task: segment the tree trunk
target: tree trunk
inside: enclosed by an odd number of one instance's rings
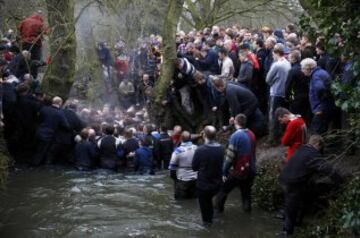
[[[161,104],[161,102],[164,98],[166,94],[167,89],[173,77],[174,71],[174,65],[173,63],[176,58],[176,46],[175,41],[177,24],[180,18],[184,1],[185,0],[170,0],[168,4],[167,14],[164,23],[162,32],[163,40],[162,51],[163,49],[163,61],[161,67],[161,76],[156,84],[155,91],[155,101],[157,104]]]
[[[319,13],[319,9],[315,8],[313,0],[299,0],[299,2],[301,6],[304,10],[312,19],[316,24],[316,17]]]
[[[76,58],[76,41],[74,15],[74,4],[73,0],[46,0],[48,12],[48,18],[49,26],[52,30],[49,37],[50,47],[51,63],[48,67],[43,80],[42,85],[43,90],[50,96],[54,96],[56,95],[62,97],[65,101],[68,97],[74,81]]]

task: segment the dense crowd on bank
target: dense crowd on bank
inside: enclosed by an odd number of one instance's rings
[[[336,77],[344,84],[351,85],[353,81],[352,62],[345,51],[339,59],[327,54],[325,40],[332,40],[340,49],[344,43],[340,35],[335,35],[333,39],[324,39],[320,34],[314,43],[306,34],[299,35],[295,25],[289,24],[283,29],[273,30],[268,27],[256,30],[234,26],[230,28],[214,27],[188,33],[178,32],[176,36],[177,58],[174,62],[175,73],[162,104],[166,108],[172,108],[176,104],[180,105],[184,113],[190,117],[201,111],[208,124],[200,134],[195,135],[178,125],[168,127],[167,123],[151,122],[146,107],[151,101],[154,87],[159,80],[162,58],[160,51],[162,40],[158,35],[140,41],[137,48],[129,49],[120,41],[114,47],[114,54],[108,45],[102,42],[97,45],[98,58],[101,64],[105,86],[109,93],[115,91],[119,99],[119,105],[107,104],[99,110],[87,106],[76,100],[69,100],[65,103],[57,96],[50,99],[41,90],[38,75],[39,68],[51,63],[51,59],[44,62],[41,56],[43,35],[48,32],[41,15],[33,15],[22,22],[17,37],[12,30],[3,36],[0,46],[1,54],[0,64],[1,70],[2,122],[9,151],[16,162],[34,165],[65,163],[83,171],[101,168],[125,172],[134,171],[140,174],[155,174],[157,170],[169,169],[175,188],[175,199],[198,198],[204,223],[208,225],[213,221],[213,197],[215,197],[215,209],[223,213],[227,196],[237,186],[241,191],[244,211],[251,212],[251,189],[256,173],[256,138],[268,134],[269,141],[278,142],[288,147],[280,180],[284,184],[286,200],[284,234],[292,234],[302,210],[302,200],[306,193],[306,184],[312,173],[317,171],[331,174],[333,180],[340,181],[339,174],[319,156],[324,143],[320,135],[331,128],[341,127],[342,111],[334,105],[337,96],[331,93],[331,84]],[[224,127],[234,130],[226,148],[217,142],[217,131]],[[197,143],[204,140],[203,146]]]

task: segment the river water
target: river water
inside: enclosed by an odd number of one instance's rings
[[[237,237],[242,238],[259,238],[274,237],[276,232],[281,228],[280,222],[264,212],[254,209],[251,216],[242,212],[239,191],[235,190],[231,193],[225,209],[225,213],[216,219],[214,225],[206,230],[201,224],[200,212],[196,200],[183,201],[179,202],[173,199],[172,181],[168,178],[165,172],[152,176],[143,176],[116,174],[105,171],[81,172],[51,167],[32,169],[18,169],[10,175],[6,190],[0,193],[0,238],[55,237],[133,237],[210,238],[214,237],[225,238]]]

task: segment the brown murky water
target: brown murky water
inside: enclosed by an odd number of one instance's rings
[[[210,238],[214,237],[225,238],[237,237],[242,238],[256,238],[275,237],[275,233],[281,228],[280,222],[268,214],[255,209],[250,216],[242,212],[239,191],[233,191],[226,205],[225,213],[216,219],[215,224],[208,230],[201,225],[200,212],[196,200],[176,202],[173,198],[172,181],[168,178],[166,172],[150,177],[132,175],[112,174],[105,171],[96,171],[87,173],[58,168],[47,168],[17,170],[11,174],[6,190],[0,193],[0,238],[55,237],[135,237]]]

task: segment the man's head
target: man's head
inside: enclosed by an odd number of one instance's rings
[[[182,131],[182,127],[179,125],[175,125],[177,126],[174,126],[173,130],[173,134],[176,135],[180,135]]]
[[[276,109],[275,114],[275,118],[280,122],[278,123],[283,124],[285,125],[290,121],[290,117],[291,113],[288,109],[281,107],[280,107]]]
[[[277,43],[274,47],[273,52],[273,56],[275,60],[277,60],[283,57],[284,55],[284,45],[281,43]]]
[[[219,59],[220,60],[224,60],[225,58],[228,54],[227,48],[226,50],[223,46],[222,48],[220,48],[218,53]]]
[[[317,65],[316,61],[310,58],[306,58],[301,61],[301,69],[305,76],[310,76],[314,70],[317,66]]]
[[[24,82],[25,82],[29,84],[33,81],[33,78],[31,74],[28,73],[24,75],[23,78]]]
[[[113,125],[107,124],[104,128],[104,133],[107,135],[113,135],[115,131],[115,127]]]
[[[291,23],[287,25],[285,29],[288,34],[292,33],[296,33],[296,26],[293,24]]]
[[[92,128],[89,128],[88,131],[90,140],[91,139],[95,139],[96,135],[96,131]]]
[[[265,39],[267,39],[272,33],[272,32],[271,28],[270,28],[266,26],[265,26],[263,27],[262,27],[261,31],[264,38]]]
[[[26,83],[22,83],[20,84],[16,87],[16,91],[18,95],[24,95],[28,93],[30,88],[29,87]]]
[[[301,60],[301,54],[299,50],[294,50],[292,51],[291,51],[289,55],[289,59],[290,63],[295,64],[295,63],[299,63]]]
[[[89,137],[89,129],[85,128],[82,130],[81,129],[80,136],[83,141],[86,141]]]
[[[183,142],[187,142],[191,141],[191,136],[190,132],[186,131],[183,131],[181,135],[181,141]]]
[[[317,55],[322,55],[326,52],[324,44],[319,42],[320,43],[316,44],[316,51]]]
[[[149,82],[149,75],[147,74],[143,74],[143,81],[147,82],[148,80]]]
[[[208,125],[208,127],[207,125],[204,129],[204,139],[210,141],[214,141],[216,138],[216,128],[213,126]]]
[[[304,34],[305,35],[302,35],[300,42],[300,44],[304,46],[308,44],[309,42],[310,44],[310,37],[308,35]]]
[[[252,36],[250,32],[246,32],[244,35],[244,36],[243,40],[246,41],[250,41]]]
[[[276,40],[274,37],[268,37],[265,42],[265,47],[268,49],[273,49],[276,44],[277,41]]]
[[[53,98],[52,101],[52,105],[59,108],[62,106],[63,102],[63,100],[59,97],[57,96]]]
[[[323,138],[319,135],[312,135],[309,140],[309,144],[313,146],[316,150],[320,151],[322,150],[324,146],[324,142]]]
[[[229,40],[225,40],[224,43],[224,48],[229,52],[230,52],[232,48],[233,42],[231,39],[227,39]]]
[[[221,93],[225,92],[226,88],[226,79],[223,78],[218,76],[214,76],[212,80],[212,82],[216,90]]]
[[[132,129],[129,129],[125,130],[125,131],[124,135],[125,139],[131,139],[133,136],[133,130]]]
[[[259,38],[259,39],[256,40],[256,45],[255,45],[257,50],[263,48],[264,48],[264,41],[263,40]]]
[[[235,118],[234,123],[235,123],[235,127],[238,128],[246,128],[247,120],[247,119],[246,115],[242,114],[238,114]]]

